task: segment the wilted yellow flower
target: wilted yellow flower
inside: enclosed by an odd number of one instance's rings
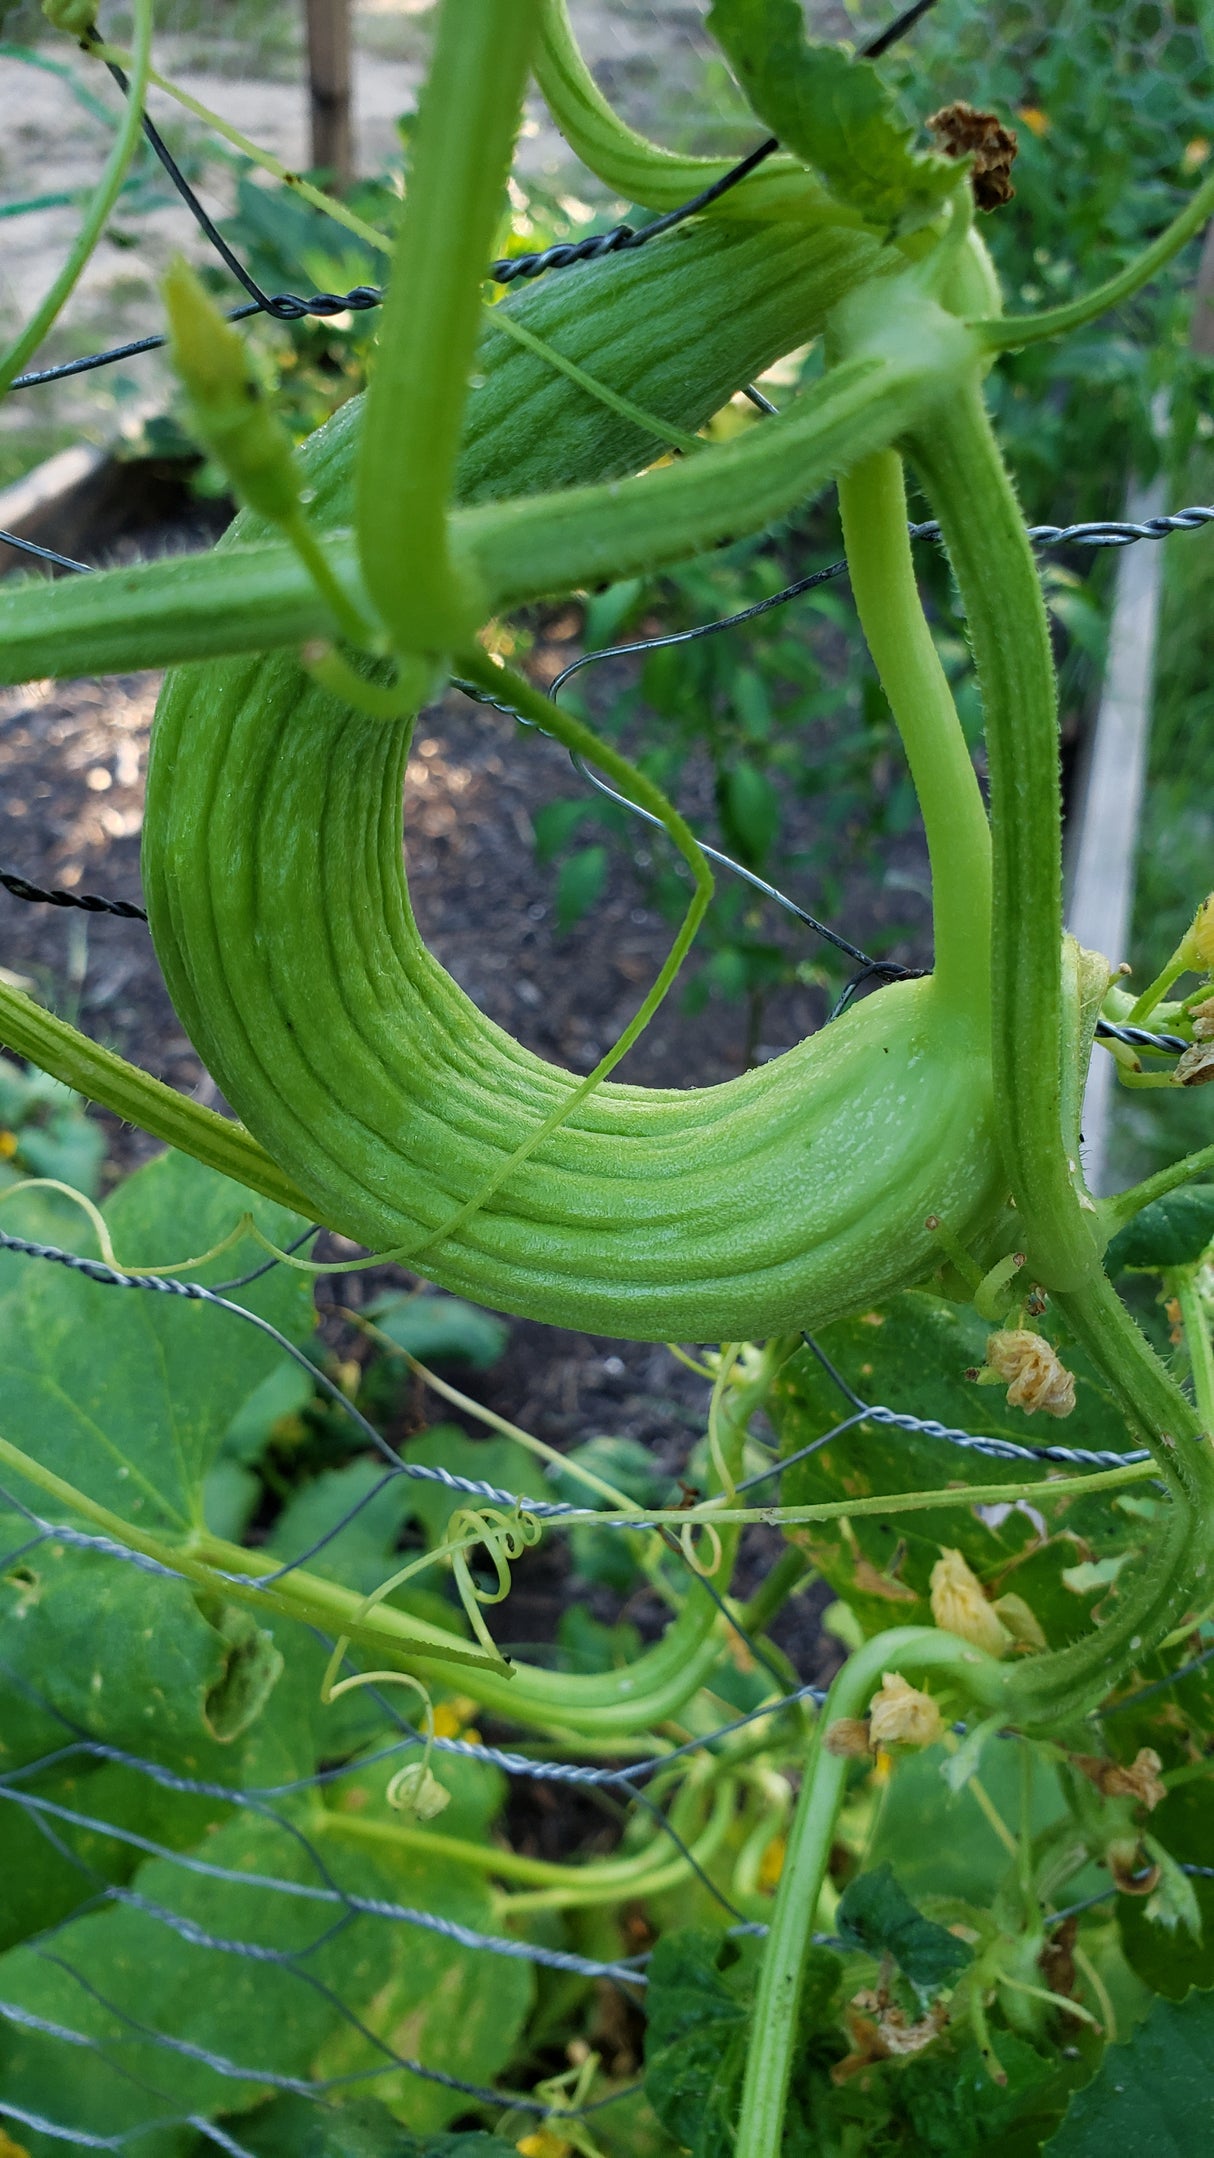
[[[873,1750],[894,1744],[923,1748],[934,1743],[943,1735],[944,1726],[938,1705],[930,1696],[914,1688],[899,1673],[883,1673],[881,1690],[870,1701],[869,1738]]]
[[[572,2146],[563,2138],[545,2127],[526,2135],[516,2145],[516,2150],[525,2158],[572,2158]]]
[[[1214,1041],[1197,1041],[1181,1054],[1174,1069],[1174,1077],[1177,1083],[1183,1086],[1202,1085],[1214,1081]]]
[[[783,1869],[786,1852],[786,1839],[782,1836],[775,1836],[765,1850],[758,1872],[757,1883],[760,1890],[773,1893],[778,1885]]]
[[[1166,1796],[1166,1788],[1161,1779],[1161,1758],[1152,1748],[1140,1748],[1132,1764],[1125,1766],[1101,1757],[1071,1756],[1073,1764],[1108,1798],[1129,1798],[1151,1810]]]
[[[1039,1410],[1058,1418],[1068,1416],[1076,1406],[1074,1376],[1063,1366],[1051,1344],[1042,1336],[1025,1328],[995,1332],[987,1338],[987,1368],[1008,1382],[1007,1403],[1030,1414]]]
[[[1051,124],[1048,117],[1040,108],[1030,107],[1017,108],[1017,116],[1037,138],[1043,137],[1049,130]]]
[[[1186,144],[1181,160],[1183,172],[1190,174],[1199,169],[1209,156],[1211,146],[1209,140],[1203,137],[1194,137]]]
[[[930,1583],[930,1603],[934,1623],[999,1659],[1006,1654],[1012,1643],[1012,1633],[988,1601],[979,1582],[961,1553],[953,1549],[943,1549],[941,1557],[933,1568]]]
[[[1195,1036],[1198,1041],[1208,1041],[1214,1039],[1214,995],[1190,1007],[1190,1017],[1192,1021]]]

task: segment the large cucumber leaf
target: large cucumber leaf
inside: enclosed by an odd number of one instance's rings
[[[121,1516],[159,1532],[180,1532],[202,1521],[202,1486],[236,1410],[282,1355],[269,1339],[233,1316],[176,1296],[102,1286],[64,1268],[0,1252],[0,1433],[62,1477]],[[122,1182],[102,1208],[119,1262],[140,1271],[205,1252],[229,1234],[246,1211],[279,1244],[299,1233],[299,1219],[178,1153],[159,1155]],[[310,1334],[313,1316],[307,1276],[279,1267],[231,1297],[298,1341]],[[246,1239],[192,1277],[208,1285],[240,1273],[262,1254]],[[89,1225],[78,1215],[76,1250],[98,1257]],[[20,1228],[20,1196],[5,1209]],[[28,1504],[44,1503],[22,1489]]]
[[[800,0],[715,0],[708,20],[756,114],[782,142],[817,173],[837,199],[855,209],[866,222],[892,233],[910,232],[930,221],[961,179],[956,160],[913,148],[913,131],[898,119],[892,94],[870,62],[851,58],[841,47],[808,41]]]
[[[1011,1592],[1027,1601],[1052,1647],[1083,1634],[1105,1599],[1116,1594],[1125,1552],[1141,1540],[1155,1505],[1146,1484],[1127,1493],[1042,1499],[1047,1477],[1067,1474],[1066,1465],[994,1459],[925,1433],[864,1421],[784,1473],[780,1492],[786,1504],[840,1503],[921,1490],[955,1490],[959,1497],[922,1510],[846,1515],[789,1530],[871,1634],[900,1623],[931,1623],[928,1596],[932,1570],[943,1548],[959,1549],[992,1597]],[[861,1399],[968,1432],[1037,1447],[1051,1442],[1120,1453],[1134,1445],[1123,1418],[1080,1352],[1067,1345],[1063,1356],[1076,1375],[1076,1409],[1064,1422],[1007,1408],[1001,1387],[977,1387],[965,1373],[983,1364],[989,1328],[973,1310],[919,1290],[822,1331],[821,1347]],[[785,1457],[824,1436],[850,1413],[852,1406],[808,1348],[782,1370],[769,1404]],[[965,1504],[966,1488],[993,1485],[1023,1489],[1023,1497],[991,1507]]]
[[[445,1857],[363,1845],[325,1832],[318,1815],[302,1812],[296,1824],[316,1839],[317,1854],[285,1823],[243,1812],[215,1830],[197,1854],[206,1871],[192,1872],[161,1858],[141,1865],[132,1884],[137,1900],[79,1916],[58,1929],[52,1943],[19,1947],[0,1958],[0,2089],[9,2103],[79,2138],[138,2136],[139,2149],[159,2158],[179,2158],[179,2125],[189,2117],[246,2113],[268,2095],[266,2076],[317,2079],[374,2074],[376,2095],[417,2132],[439,2129],[466,2104],[460,2093],[388,2065],[384,2047],[446,2074],[488,2084],[508,2061],[530,2003],[534,1975],[526,1964],[472,1955],[449,1940],[398,1921],[361,1914],[342,1926],[341,1905],[312,1899],[329,1881],[362,1898],[396,1901],[494,1932],[493,1895],[485,1880]],[[263,1885],[271,1879],[306,1891],[296,1896]]]
[[[1160,1272],[1166,1268],[1196,1263],[1214,1240],[1214,1185],[1188,1185],[1167,1194],[1146,1206],[1117,1233],[1107,1248],[1104,1261],[1112,1275],[1126,1268]]]
[[[1134,2158],[1189,2158],[1214,2146],[1214,1995],[1194,1991],[1180,2004],[1160,1998],[1128,2043],[1109,2046],[1094,2079],[1073,2097],[1061,2126],[1045,2147],[1051,2158],[1106,2158],[1110,2147],[1132,2153]]]

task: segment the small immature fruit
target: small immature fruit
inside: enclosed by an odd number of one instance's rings
[[[1214,894],[1210,894],[1200,905],[1181,945],[1179,954],[1189,970],[1197,972],[1214,972]]]
[[[217,309],[189,265],[179,257],[163,280],[173,361],[186,389],[195,433],[251,508],[277,526],[290,523],[300,510],[301,484],[289,436],[266,401],[242,338]]]

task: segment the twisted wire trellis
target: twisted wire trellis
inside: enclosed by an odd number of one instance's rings
[[[223,2078],[318,2100],[402,2070],[459,2090],[470,2099],[541,2116],[560,2114],[528,2094],[489,2090],[396,2053],[302,1960],[357,1919],[407,1925],[449,1941],[465,1952],[520,1960],[590,1981],[643,1990],[647,1957],[605,1960],[491,1933],[393,1899],[356,1894],[340,1884],[305,1829],[279,1812],[278,1804],[309,1790],[318,1790],[424,1743],[421,1731],[392,1714],[400,1736],[385,1746],[285,1783],[246,1790],[179,1772],[82,1732],[53,1703],[40,1701],[65,1731],[64,1747],[0,1775],[0,1801],[18,1807],[54,1849],[88,1881],[92,1894],[72,1916],[108,1905],[135,1910],[193,1948],[283,1968],[322,1996],[340,2018],[372,2043],[383,2062],[342,2077],[312,2078],[246,2062],[134,2018],[53,1949],[61,1925],[34,1945],[37,1954],[52,1961],[122,2027]],[[313,1881],[227,1866],[27,1787],[45,1772],[75,1759],[110,1763],[182,1795],[202,1796],[267,1819],[290,1834],[317,1875]],[[92,1831],[191,1875],[258,1890],[339,1914],[306,1949],[280,1950],[209,1929],[154,1898],[98,1874],[58,1829]],[[642,1784],[756,1726],[825,1697],[821,1687],[802,1684],[696,1738],[624,1766],[538,1758],[507,1748],[443,1736],[433,1740],[434,1752],[479,1760],[509,1775],[559,1786],[614,1789],[636,1802]],[[806,1342],[853,1410],[817,1441],[738,1485],[748,1490],[868,1420],[1007,1458],[1060,1460],[1099,1467],[1141,1457],[1055,1447],[1025,1448],[862,1401],[810,1336]],[[271,1334],[281,1348],[303,1356],[260,1316],[197,1283],[124,1273],[68,1251],[5,1236],[0,1249],[70,1267],[97,1284],[179,1296],[218,1307]],[[45,1520],[9,1491],[0,1500],[24,1516],[33,1533],[7,1556],[5,1570],[43,1542],[74,1546],[163,1575],[170,1570],[110,1538]],[[419,1474],[460,1491],[556,1518],[587,1512],[393,1458],[392,1475]],[[108,2042],[85,2030],[6,2001],[0,1993],[0,2020],[110,2060]],[[0,2115],[90,2148],[122,2148],[127,2141],[65,2130],[0,2097]],[[1213,1647],[1104,1712],[1111,1715],[1184,1680],[1214,1656]],[[289,1571],[338,1537],[387,1480],[386,1476],[315,1543],[280,1570]],[[364,1438],[379,1437],[346,1395],[333,1395]],[[1112,1888],[1047,1917],[1051,1928],[1117,1891]],[[685,1857],[693,1857],[659,1807],[655,1817]],[[741,1916],[698,1866],[697,1870],[734,1918]],[[762,1925],[746,1920],[732,1930],[762,1933]],[[202,2133],[203,2115],[180,2116]],[[1205,1878],[1211,1869],[1186,1865],[1184,1871]],[[219,2147],[244,2148],[229,2137]]]
[[[479,2086],[397,2053],[305,1961],[358,1920],[409,1926],[473,1954],[498,1957],[637,1992],[646,1985],[646,1955],[605,1960],[482,1930],[402,1902],[352,1893],[337,1881],[314,1840],[280,1805],[426,1743],[421,1732],[380,1701],[399,1735],[392,1743],[287,1783],[245,1790],[188,1776],[85,1734],[41,1695],[37,1698],[67,1734],[60,1750],[0,1775],[0,1801],[17,1808],[92,1890],[70,1916],[111,1906],[139,1912],[193,1949],[279,1967],[313,1990],[382,2057],[377,2065],[343,2075],[312,2078],[242,2061],[142,2020],[103,1993],[54,1946],[68,1919],[35,1942],[33,1952],[72,1981],[121,2031],[114,2041],[0,1998],[0,2022],[88,2053],[171,2107],[172,2093],[156,2092],[117,2058],[125,2034],[228,2080],[318,2101],[402,2070],[495,2108],[560,2119],[563,2111],[533,2097]],[[267,1820],[289,1835],[317,1874],[313,1881],[229,1867],[28,1788],[44,1770],[72,1760],[106,1762],[181,1795],[199,1796]],[[384,1475],[314,1542],[268,1574],[232,1576],[245,1588],[267,1588],[326,1550],[380,1492],[401,1475],[553,1521],[594,1518],[599,1525],[654,1526],[537,1498],[398,1457],[347,1396],[284,1335],[228,1296],[278,1263],[272,1259],[219,1288],[121,1270],[50,1245],[0,1234],[0,1250],[69,1267],[96,1284],[170,1295],[214,1306],[255,1326],[296,1359],[385,1462]],[[778,1680],[775,1696],[756,1709],[624,1767],[539,1757],[443,1735],[430,1741],[434,1753],[477,1759],[515,1779],[615,1792],[644,1807],[736,1924],[729,1930],[762,1934],[764,1926],[741,1918],[663,1811],[639,1786],[755,1727],[825,1698],[822,1687],[789,1688],[719,1594],[723,1620]],[[287,1951],[223,1934],[94,1869],[60,1830],[92,1832],[192,1876],[270,1894],[337,1914],[307,1947]],[[740,1481],[736,1490],[747,1493],[866,1423],[906,1431],[997,1459],[1103,1468],[1146,1459],[1146,1453],[1020,1444],[863,1401],[809,1336],[805,1340],[849,1405],[849,1413],[810,1444]],[[342,294],[266,294],[241,266],[189,186],[150,120],[144,129],[157,158],[212,244],[251,297],[230,319],[266,313],[282,321],[375,308],[383,295],[370,285]],[[769,139],[702,195],[637,231],[622,225],[584,241],[494,263],[490,274],[502,285],[647,244],[739,182],[777,146]],[[0,1494],[32,1531],[3,1561],[6,1568],[49,1542],[120,1562],[161,1578],[180,1578],[172,1568],[105,1535],[46,1520],[11,1492]],[[1214,521],[1214,509],[1199,506],[1148,521],[1035,527],[1029,535],[1039,545],[1121,546]],[[719,622],[582,656],[552,686],[594,661],[694,640],[752,619],[845,571],[840,561]],[[856,961],[862,969],[836,1008],[869,976],[892,978],[907,970],[871,957],[730,857],[709,847],[704,851]],[[0,2117],[81,2149],[125,2150],[147,2131],[147,2123],[109,2136],[64,2126],[0,2093]],[[138,904],[40,887],[11,872],[0,872],[0,883],[16,898],[145,920]],[[153,349],[164,341],[154,336],[21,377],[13,387],[30,387]],[[244,2144],[216,2122],[193,2110],[160,2115],[151,2126],[188,2128],[216,2149],[251,2158]],[[1101,1712],[1111,1717],[1183,1681],[1214,1657],[1213,1647]],[[1097,1031],[1155,1052],[1179,1051],[1183,1039],[1101,1021]],[[0,540],[67,571],[89,567],[55,551],[6,532]],[[867,51],[885,50],[932,2],[916,0]],[[581,777],[648,823],[654,820],[575,759]],[[1046,1917],[1051,1929],[1118,1891],[1113,1887]],[[938,540],[938,526],[912,526],[913,539]],[[576,2110],[588,2113],[627,2094],[614,2092]],[[1185,1873],[1209,1879],[1214,1869],[1186,1864]],[[771,411],[761,392],[749,389],[753,403]]]

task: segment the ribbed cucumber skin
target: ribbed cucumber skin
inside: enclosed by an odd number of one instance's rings
[[[632,1338],[744,1338],[826,1320],[921,1275],[934,1261],[929,1212],[966,1236],[1000,1203],[985,1039],[941,1014],[930,981],[888,988],[782,1059],[723,1086],[682,1093],[603,1084],[446,1243],[428,1240],[576,1085],[486,1020],[424,949],[410,913],[400,839],[405,732],[345,712],[284,654],[183,667],[168,677],[154,731],[144,842],[144,880],[154,939],[175,1005],[201,1055],[252,1133],[315,1200],[317,1217],[374,1248],[410,1247],[427,1276],[490,1304],[556,1323]],[[850,234],[702,227],[634,257],[581,269],[516,301],[529,324],[610,384],[682,426],[695,425],[764,362],[813,333],[845,282],[872,271],[874,244]],[[654,452],[637,430],[491,329],[470,402],[459,494],[480,501],[634,469]],[[347,407],[307,448],[315,514],[328,524],[346,521],[355,407]]]
[[[742,383],[819,330],[826,315],[855,283],[903,260],[865,233],[789,225],[736,228],[702,222],[675,230],[647,248],[559,271],[498,304],[600,381],[663,421],[690,430],[702,425]],[[458,499],[468,506],[634,472],[662,451],[662,444],[495,327],[490,311],[469,396],[458,480]],[[354,398],[308,441],[305,452],[315,520],[336,527],[352,522],[354,438],[362,402]],[[267,528],[244,516],[233,526],[233,538],[268,536]]]

